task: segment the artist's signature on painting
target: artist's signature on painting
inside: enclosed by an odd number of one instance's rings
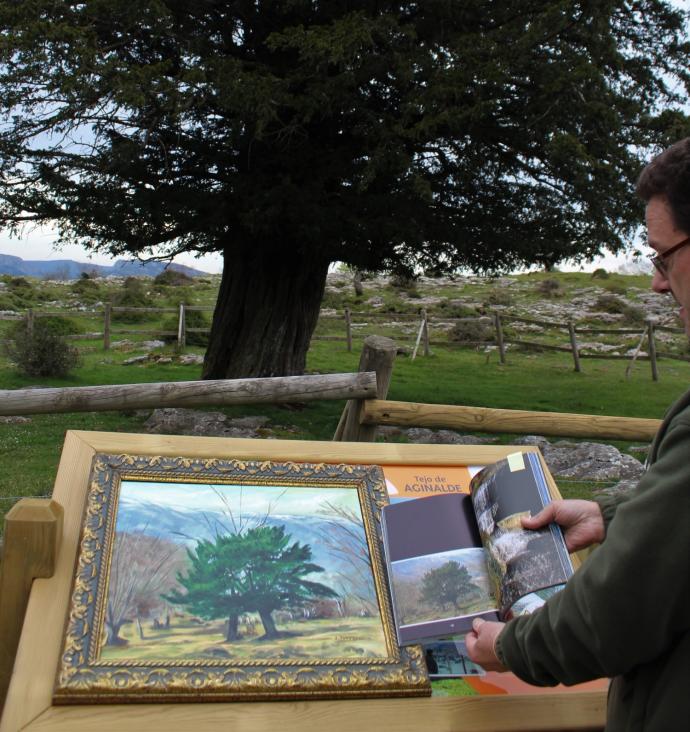
[[[336,635],[335,638],[338,641],[352,641],[359,640],[359,637],[355,635]]]

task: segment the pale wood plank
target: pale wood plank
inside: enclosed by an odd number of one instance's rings
[[[294,401],[304,401],[369,398],[376,396],[376,375],[372,372],[247,379],[173,382],[36,389],[0,390],[0,415],[119,410],[126,409],[268,403],[282,403]]]
[[[657,419],[635,418],[565,413],[540,412],[435,404],[414,403],[385,400],[366,400],[363,404],[362,422],[370,424],[378,424],[457,429],[495,433],[535,434],[557,436],[631,440],[652,440],[662,422]]]
[[[394,730],[398,732],[419,732],[426,729],[435,732],[516,732],[520,731],[601,729],[604,723],[605,709],[605,694],[585,692],[575,694],[478,697],[415,699],[395,699],[217,704],[125,705],[53,707],[25,729],[32,732],[47,730],[55,732],[117,732],[122,731],[169,732],[173,730],[193,730],[197,732],[216,732],[220,729],[235,732],[301,732],[326,729],[330,732],[344,732],[378,730]]]
[[[20,729],[50,706],[55,675],[58,663],[66,617],[91,459],[95,450],[73,433],[68,432],[66,438],[52,498],[64,508],[63,529],[53,576],[47,579],[34,580],[25,617],[24,626],[17,653],[0,728],[4,732]]]
[[[490,464],[517,450],[536,452],[538,448],[531,446],[489,445],[431,445],[392,443],[326,442],[299,440],[261,440],[241,438],[227,438],[132,434],[103,432],[75,431],[75,435],[89,444],[97,452],[125,453],[129,451],[146,455],[237,458],[242,459],[262,459],[311,462],[417,465],[445,465]]]
[[[44,499],[24,498],[12,507],[5,518],[5,526],[2,562],[0,566],[0,707],[3,702],[8,688],[33,580],[40,577],[50,577],[54,571],[58,545],[62,531],[63,509],[56,501]]]

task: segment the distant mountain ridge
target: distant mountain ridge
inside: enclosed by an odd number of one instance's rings
[[[25,260],[20,257],[0,253],[0,273],[15,276],[24,276],[42,278],[67,279],[78,279],[83,273],[92,274],[99,277],[122,276],[148,276],[155,277],[167,268],[180,272],[191,277],[206,275],[207,273],[187,266],[174,263],[153,262],[141,262],[137,260],[118,259],[113,265],[101,265],[90,263],[83,263],[68,259],[60,260]]]

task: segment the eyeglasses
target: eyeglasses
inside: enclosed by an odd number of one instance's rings
[[[688,237],[664,252],[649,256],[650,261],[654,266],[663,276],[667,276],[668,272],[668,263],[667,261],[670,256],[681,248],[690,244],[690,237]]]

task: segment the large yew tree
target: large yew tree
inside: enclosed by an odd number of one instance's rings
[[[488,270],[535,262],[547,264],[621,248],[640,214],[630,195],[631,184],[649,148],[688,133],[687,117],[673,109],[688,79],[682,14],[661,0],[427,0],[420,2],[249,0],[0,0],[0,218],[10,226],[42,221],[57,225],[63,237],[115,255],[160,256],[186,252],[223,252],[224,269],[204,370],[207,378],[301,373],[330,263],[340,260],[362,269],[413,271],[420,268]]]

